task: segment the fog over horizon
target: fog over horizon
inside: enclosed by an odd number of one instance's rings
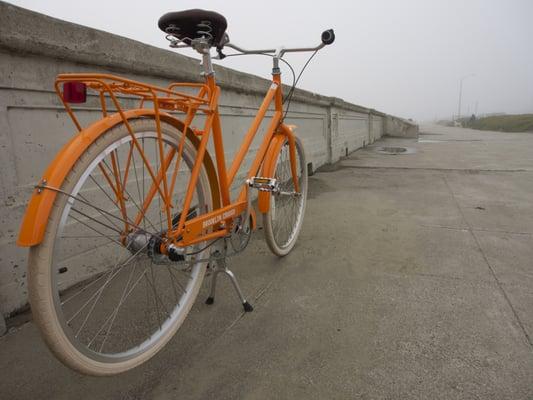
[[[337,41],[318,53],[305,71],[298,87],[383,111],[395,115],[420,121],[449,118],[458,112],[459,83],[462,76],[473,75],[464,79],[461,115],[502,112],[509,113],[533,113],[533,0],[489,0],[451,1],[421,0],[333,1],[321,2],[299,1],[174,1],[162,0],[149,3],[138,1],[110,1],[94,0],[90,2],[22,0],[8,0],[9,3],[62,19],[109,32],[168,50],[168,43],[157,27],[158,17],[167,12],[195,8],[214,10],[224,15],[228,21],[228,33],[232,42],[246,48],[313,46],[318,44],[322,30],[334,28]],[[235,69],[270,78],[271,59],[260,56],[228,58],[217,63]],[[286,58],[298,72],[309,55],[295,55],[287,54]],[[283,80],[287,85],[292,82],[290,73],[284,68]],[[177,51],[198,58],[192,51]]]

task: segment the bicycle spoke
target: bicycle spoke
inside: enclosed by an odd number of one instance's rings
[[[114,271],[108,278],[101,288],[96,291],[82,306],[67,322],[68,325],[91,301],[95,297],[99,298],[103,291],[108,285],[118,274],[121,270],[127,263],[135,258],[143,249],[140,249],[134,254],[129,257],[122,265],[118,266],[119,262],[117,262],[113,268],[109,271]],[[98,299],[96,299],[95,302],[96,303]],[[93,306],[91,310],[95,308]],[[87,316],[86,320],[89,318]]]
[[[106,234],[105,234],[94,228],[88,224],[77,218],[72,215],[71,218],[78,222],[97,233],[107,238],[120,246],[123,246],[123,244],[112,237],[111,237]],[[109,229],[114,230],[114,229],[109,227],[109,225],[107,225],[99,221],[98,221],[84,213],[74,208],[71,210],[82,215],[89,219],[90,219],[100,224]],[[115,230],[115,232],[120,233],[120,232]]]
[[[146,219],[146,220],[155,232],[159,232],[162,230],[158,230],[151,221],[137,204],[133,199],[133,198],[124,186],[122,189],[129,199],[131,199],[133,203],[137,209],[143,216],[143,220]],[[128,217],[127,219],[127,212],[125,221],[129,223],[135,227],[137,227],[137,225],[132,222]],[[109,169],[110,168],[105,161],[106,160],[103,160],[103,164]]]
[[[63,301],[61,303],[62,306],[68,303],[79,295],[87,290],[92,286],[102,279],[112,271],[110,270],[100,274],[97,278],[88,283],[87,285],[82,287],[79,291],[75,293]]]
[[[133,143],[130,142],[130,148],[128,152],[128,156],[127,157],[125,170],[123,180],[123,185],[124,187],[127,183],[128,182],[129,170],[131,163],[134,148]]]
[[[117,209],[118,211],[118,205],[117,205],[115,200],[113,200],[106,190],[100,185],[92,175],[91,173],[89,176],[89,177],[97,186],[111,202]],[[90,202],[86,200],[86,199],[82,197],[88,204]],[[79,193],[78,196],[80,196],[81,197]],[[104,213],[101,214],[105,215]]]
[[[176,283],[179,287],[183,293],[187,293],[187,291],[182,285],[177,277],[178,276],[173,275],[171,271],[176,269],[172,268],[171,268],[167,265],[168,270],[169,270],[174,278]],[[177,270],[182,272],[184,272],[180,269]]]
[[[97,209],[97,210],[106,220],[107,221],[117,229],[120,230],[120,228],[105,214],[101,211]],[[80,193],[78,193],[78,197],[85,201],[85,202],[89,203],[89,201]]]
[[[59,236],[59,238],[66,239],[87,239],[102,238],[102,235],[94,236],[96,235],[73,235],[75,236],[67,235],[68,236],[63,235],[61,236]],[[117,235],[116,238],[120,238],[120,235]],[[110,240],[113,236],[109,236]]]
[[[174,283],[174,278],[172,273],[169,267],[167,265],[166,268],[167,272],[168,270],[169,277],[171,282],[174,295],[176,302],[179,306],[179,299],[178,294],[176,290],[176,287]]]
[[[155,297],[155,301],[157,309],[157,313],[159,322],[160,329],[161,327],[161,322],[159,316],[159,307],[157,306],[158,302],[162,307],[167,315],[168,316],[170,316],[170,314],[163,303],[159,296],[155,287],[155,281],[153,267],[153,263],[151,263],[150,267],[153,283],[146,275],[145,278],[146,280],[149,284],[153,292]]]
[[[147,266],[144,271],[143,271],[127,293],[125,297],[123,302],[125,301],[137,286],[142,279],[148,268]],[[109,321],[113,314],[111,314],[101,326],[100,328],[89,342],[87,346],[90,347],[94,341],[105,327],[108,321]]]
[[[161,205],[161,196],[158,192],[157,196],[159,213],[160,229],[161,231],[163,228],[162,218]],[[159,161],[158,150],[159,149],[155,148],[156,169],[158,171],[160,170],[159,165]],[[154,146],[157,147],[157,143],[154,142]]]
[[[137,263],[134,263],[134,265],[125,286],[120,299],[119,303],[115,309],[112,314],[113,316],[109,325],[109,327],[106,331],[106,333],[99,350],[99,352],[101,352],[114,323],[118,314],[120,308],[124,302],[126,293],[132,278],[134,274],[136,269]]]
[[[137,169],[137,164],[135,160],[135,155],[136,154],[132,153],[133,167],[136,183],[137,190],[139,198],[141,209],[145,208],[144,207],[144,197],[141,197],[141,192],[139,184]],[[144,188],[144,180],[143,182],[143,190]]]
[[[145,206],[144,201],[146,199],[145,194],[145,164],[146,163],[142,162],[143,174],[143,181],[142,179],[143,185],[143,197],[142,195],[143,203],[143,210]],[[144,154],[145,146],[144,137],[142,140],[142,151]],[[143,224],[145,229],[146,229],[146,225],[144,217],[143,219]]]
[[[47,187],[48,190],[52,190],[56,192],[60,193],[66,196],[74,199],[97,210],[99,210],[108,215],[119,220],[124,222],[128,222],[129,224],[143,232],[146,232],[146,230],[139,227],[139,226],[128,220],[123,220],[123,219],[112,214],[102,209],[84,201],[77,198],[77,197],[63,191],[62,190],[50,187]],[[161,239],[161,236],[153,232],[150,233],[150,234],[157,237]],[[99,221],[95,221],[97,222],[101,224],[103,224]]]

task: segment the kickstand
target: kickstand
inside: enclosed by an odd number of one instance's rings
[[[214,303],[215,292],[216,288],[217,277],[219,273],[222,273],[229,277],[232,284],[243,306],[245,312],[249,312],[253,311],[253,307],[245,298],[240,287],[236,278],[233,272],[227,268],[226,259],[221,252],[217,250],[214,253],[214,255],[217,259],[213,268],[212,272],[210,294],[205,303],[210,305]],[[227,248],[224,246],[224,250]]]

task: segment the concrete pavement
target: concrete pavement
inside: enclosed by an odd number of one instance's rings
[[[11,399],[277,399],[533,399],[533,158],[531,154],[533,135],[487,132],[422,125],[420,139],[384,139],[311,176],[308,208],[299,244],[289,256],[280,260],[270,254],[258,231],[245,253],[229,261],[256,310],[244,316],[228,281],[220,283],[215,306],[203,305],[207,284],[185,324],[166,348],[146,365],[122,375],[106,379],[81,376],[65,368],[49,354],[30,321],[0,339],[0,398]],[[375,151],[381,146],[410,148],[409,154],[387,155]]]

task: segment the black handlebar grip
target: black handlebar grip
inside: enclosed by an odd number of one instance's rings
[[[333,43],[335,39],[334,29],[330,29],[325,31],[324,31],[321,36],[322,43],[326,45],[329,45]]]

